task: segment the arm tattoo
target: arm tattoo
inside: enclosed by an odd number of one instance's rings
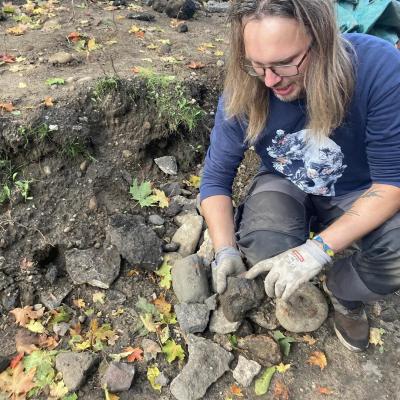
[[[349,210],[345,211],[343,215],[356,216],[360,216],[359,213],[354,210],[352,206]]]
[[[382,198],[382,197],[379,193],[383,192],[382,191],[376,190],[366,191],[362,196],[361,194],[360,199],[365,198],[377,197]]]

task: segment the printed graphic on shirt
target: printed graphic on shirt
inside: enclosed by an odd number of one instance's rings
[[[267,148],[268,155],[274,159],[273,165],[276,170],[284,175],[304,192],[315,195],[330,196],[335,196],[335,182],[342,176],[343,172],[347,166],[343,164],[343,154],[340,147],[334,141],[329,138],[324,138],[319,141],[311,137],[306,139],[308,130],[305,129],[295,133],[287,134],[282,130],[277,130],[275,138],[272,139],[272,145]]]

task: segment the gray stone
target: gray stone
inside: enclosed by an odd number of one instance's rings
[[[165,156],[154,159],[154,161],[161,170],[165,173],[169,175],[176,175],[178,171],[176,160],[177,159],[173,156]]]
[[[126,17],[126,18],[136,20],[150,22],[154,20],[155,18],[155,16],[149,13],[144,12],[142,13],[128,13]]]
[[[178,252],[184,257],[188,256],[194,253],[196,249],[202,230],[203,222],[203,217],[199,216],[190,216],[184,224],[177,230],[172,238],[172,241],[178,243],[180,246]]]
[[[160,345],[159,347],[158,343],[150,339],[144,338],[143,337],[141,344],[143,351],[145,361],[147,362],[153,359],[156,359],[158,353],[162,351]]]
[[[149,216],[149,222],[154,225],[163,225],[165,222],[165,220],[160,216],[156,214],[153,214]]]
[[[72,392],[80,388],[84,384],[86,379],[98,362],[98,356],[88,352],[77,353],[71,352],[61,352],[56,357],[55,364],[57,371],[61,372],[63,376],[63,380],[68,390]]]
[[[62,337],[66,334],[70,327],[70,324],[69,324],[65,322],[62,322],[58,323],[54,323],[52,329],[53,327],[53,332],[57,335]]]
[[[229,370],[229,363],[233,360],[233,355],[222,348],[213,342],[209,340],[189,334],[188,337],[188,346],[189,358],[188,362],[184,367],[181,372],[171,383],[170,388],[172,395],[178,400],[197,400],[203,398],[209,386],[219,379],[225,372]]]
[[[1,304],[5,310],[5,311],[9,311],[17,307],[17,303],[19,299],[19,294],[20,292],[18,288],[13,285],[12,286],[3,291],[1,297]]]
[[[216,333],[225,334],[234,332],[239,328],[240,324],[240,322],[231,322],[227,320],[223,313],[222,308],[219,308],[214,311],[213,312],[210,321],[209,330],[212,332]]]
[[[168,252],[176,252],[179,248],[180,245],[179,244],[174,242],[170,242],[170,243],[163,244],[163,251]]]
[[[167,386],[169,383],[169,379],[165,376],[163,372],[161,372],[155,379],[154,383],[163,387]]]
[[[196,210],[197,203],[196,199],[189,199],[183,196],[179,195],[175,196],[172,199],[182,206],[183,210],[187,210],[192,211]]]
[[[181,33],[185,33],[188,32],[189,28],[188,30],[188,25],[184,23],[179,23],[181,24],[178,24],[176,28],[177,32]]]
[[[228,277],[227,282],[227,287],[223,294],[219,298],[222,309],[226,318],[231,322],[240,321],[243,319],[248,311],[258,306],[261,302],[265,295],[264,289],[259,285],[258,280],[253,280],[237,277]]]
[[[192,18],[196,10],[196,5],[193,0],[169,0],[165,9],[165,13],[171,18],[181,19],[182,20],[186,20]]]
[[[174,292],[181,303],[199,303],[204,301],[209,295],[209,287],[206,270],[203,266],[200,258],[196,255],[191,255],[176,262],[172,269],[172,280]]]
[[[282,357],[279,344],[271,337],[267,335],[251,335],[243,338],[239,338],[237,346],[241,349],[245,357],[251,360],[253,360],[265,367],[269,367],[281,363]]]
[[[54,284],[57,278],[58,274],[58,269],[56,265],[52,263],[51,263],[47,266],[47,270],[45,276],[46,280],[51,284]]]
[[[81,284],[86,283],[90,285],[105,289],[108,289],[119,274],[120,268],[120,255],[116,247],[112,246],[111,247],[104,249],[104,251],[93,249],[82,250],[74,249],[65,252],[66,265],[66,269],[73,282],[76,284]]]
[[[275,306],[271,298],[265,297],[263,301],[260,306],[255,309],[251,310],[248,315],[249,319],[256,324],[261,327],[269,330],[273,330],[277,328],[280,324],[276,317],[275,312]]]
[[[107,232],[108,237],[111,243],[116,246],[120,254],[124,258],[131,264],[145,269],[150,271],[154,271],[158,268],[162,261],[162,241],[150,227],[146,225],[143,217],[126,214],[120,214],[111,216]]]
[[[125,294],[118,290],[110,289],[106,292],[107,300],[107,301],[120,305],[121,305],[125,302],[127,298]]]
[[[65,297],[70,293],[73,288],[67,279],[60,279],[57,284],[52,286],[49,290],[40,292],[40,301],[44,306],[50,310],[54,309],[60,306]]]
[[[183,259],[183,258],[179,253],[175,252],[171,252],[169,253],[164,255],[163,260],[168,262],[169,265],[173,267],[174,267],[177,262]]]
[[[52,64],[65,64],[69,63],[74,60],[74,58],[72,54],[65,52],[58,52],[52,55],[48,58],[48,62]]]
[[[162,13],[164,12],[167,5],[167,0],[154,0],[152,6],[154,10],[160,13]]]
[[[204,303],[208,308],[211,312],[211,310],[216,310],[217,308],[217,304],[218,294],[214,294],[206,299],[205,299]]]
[[[196,254],[202,258],[204,266],[210,266],[212,261],[214,258],[215,254],[212,241],[207,228],[204,232],[204,240]]]
[[[176,201],[173,200],[173,198],[170,202],[169,206],[167,208],[164,212],[165,216],[169,217],[173,217],[180,213],[184,207],[181,205]]]
[[[22,307],[26,306],[33,305],[35,301],[35,288],[32,284],[32,282],[25,282],[23,281],[19,283],[20,295],[20,300]]]
[[[212,340],[216,343],[221,346],[226,350],[230,352],[233,351],[233,345],[229,337],[225,334],[214,333]]]
[[[189,333],[194,333],[203,332],[206,328],[208,324],[210,311],[207,306],[207,305],[199,303],[180,303],[182,304],[175,305],[174,309],[180,326],[183,331]]]
[[[111,362],[106,371],[101,379],[101,384],[103,388],[106,385],[108,389],[112,392],[119,392],[129,390],[133,380],[135,373],[135,367],[131,364],[124,363],[120,362]]]
[[[170,197],[178,195],[182,194],[181,193],[181,186],[179,182],[171,182],[169,183],[161,184],[160,189],[163,190],[166,195],[166,196]]]
[[[187,210],[174,217],[174,222],[179,226],[181,226],[188,222],[190,222],[191,218],[198,215],[195,209],[191,210]]]
[[[297,333],[314,331],[319,328],[326,319],[328,315],[328,306],[325,297],[317,287],[310,283],[306,283],[299,288],[286,302],[281,299],[277,299],[276,304],[276,316],[281,325],[288,331]]]
[[[236,367],[233,371],[233,377],[241,386],[246,387],[250,386],[255,376],[260,372],[261,368],[260,364],[252,360],[247,359],[241,355],[239,355],[238,363]]]
[[[206,5],[205,7],[208,12],[215,13],[227,13],[229,9],[229,2],[222,2],[210,0],[206,3]]]

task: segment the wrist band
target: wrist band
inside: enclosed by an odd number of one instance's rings
[[[321,236],[317,235],[318,236],[312,237],[312,240],[314,240],[321,244],[322,244],[322,248],[323,250],[328,256],[332,257],[336,254],[334,252],[329,245],[326,244]]]

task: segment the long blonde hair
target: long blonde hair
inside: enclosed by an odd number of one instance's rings
[[[312,38],[312,45],[309,55],[308,65],[304,74],[304,81],[307,104],[307,127],[315,137],[329,136],[333,130],[341,124],[345,116],[347,108],[353,94],[355,77],[353,65],[349,51],[351,45],[340,35],[336,22],[333,0],[233,0],[230,13],[231,30],[230,41],[230,56],[227,67],[227,72],[224,86],[225,110],[228,117],[238,116],[247,120],[248,124],[246,138],[251,144],[255,141],[267,122],[269,111],[269,90],[259,78],[248,75],[241,67],[245,52],[243,37],[243,19],[261,19],[267,16],[276,16],[296,19],[306,30]]]

